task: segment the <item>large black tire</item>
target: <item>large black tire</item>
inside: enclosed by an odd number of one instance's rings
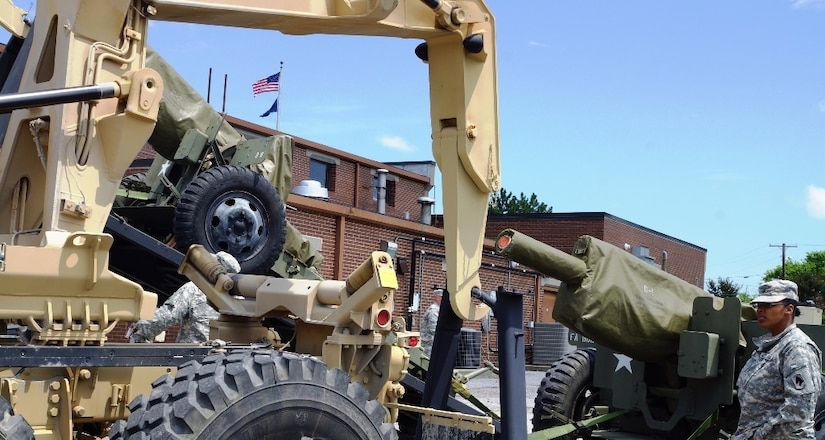
[[[533,410],[533,432],[565,424],[551,415],[545,408],[549,408],[568,418],[576,421],[580,420],[586,415],[588,410],[598,403],[598,389],[593,387],[593,371],[595,363],[595,349],[580,349],[566,355],[551,365],[541,383],[538,389]],[[560,438],[565,439],[575,439],[587,434],[585,432]]]
[[[292,353],[267,350],[244,350],[225,354],[210,355],[200,363],[193,361],[181,366],[174,378],[167,375],[155,381],[150,395],[137,397],[130,405],[131,414],[126,422],[121,421],[112,426],[110,440],[233,440],[238,439],[273,440],[328,439],[379,440],[397,438],[393,425],[383,422],[386,412],[379,402],[368,399],[368,391],[360,383],[352,383],[342,370],[328,368],[317,359]]]
[[[34,440],[34,433],[32,428],[26,420],[20,415],[14,415],[10,405],[4,398],[0,397],[0,439],[5,440]]]
[[[285,206],[280,196],[271,183],[258,174],[246,168],[228,165],[210,168],[197,176],[182,193],[176,209],[173,229],[177,248],[185,253],[191,244],[202,244],[211,252],[225,251],[233,255],[240,262],[242,273],[266,274],[281,254],[286,237],[286,215]]]

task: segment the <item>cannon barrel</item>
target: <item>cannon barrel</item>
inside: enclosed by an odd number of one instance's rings
[[[551,276],[563,282],[579,284],[584,278],[587,268],[585,262],[524,234],[511,229],[506,229],[500,233],[495,243],[496,251],[500,254],[506,256],[512,260],[537,270],[545,275]]]

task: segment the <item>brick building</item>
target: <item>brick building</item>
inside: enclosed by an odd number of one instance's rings
[[[343,279],[385,241],[395,243],[399,288],[395,296],[395,314],[406,317],[409,326],[416,330],[425,310],[432,302],[432,288],[445,286],[443,233],[439,216],[430,216],[427,210],[431,203],[427,198],[433,186],[435,162],[381,163],[293,136],[295,143],[293,154],[293,187],[303,180],[316,180],[327,189],[328,197],[324,199],[291,194],[287,200],[287,219],[305,235],[313,238],[324,258],[320,273],[327,279]],[[489,216],[486,234],[487,240],[480,276],[483,290],[505,289],[523,294],[523,308],[526,327],[525,340],[528,350],[533,342],[532,322],[552,322],[551,310],[558,283],[528,268],[515,265],[492,252],[493,240],[502,229],[512,228],[569,253],[577,237],[587,234],[621,247],[628,243],[630,252],[701,288],[704,275],[705,249],[605,213],[553,214]],[[497,362],[496,321],[492,319],[484,322],[465,322],[463,326],[481,335],[481,359]],[[275,130],[227,116],[227,120],[248,139],[278,134]],[[386,195],[384,213],[379,212],[379,170],[386,170]],[[148,167],[149,150],[134,164]]]

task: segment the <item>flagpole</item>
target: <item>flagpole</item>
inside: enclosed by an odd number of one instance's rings
[[[282,106],[282,102],[280,102],[282,78],[283,65],[283,61],[280,62],[279,76],[279,80],[278,95],[275,102],[279,102],[277,111],[276,112],[276,131],[280,131],[279,128],[279,123]]]

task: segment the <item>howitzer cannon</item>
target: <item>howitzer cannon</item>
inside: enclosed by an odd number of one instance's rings
[[[590,236],[579,237],[570,255],[509,228],[501,233],[496,242],[497,251],[513,260],[560,280],[561,284],[552,316],[571,330],[570,342],[580,347],[551,366],[537,393],[533,416],[533,431],[530,439],[571,438],[586,434],[594,438],[612,438],[607,430],[624,432],[623,438],[649,438],[653,435],[676,439],[723,439],[736,428],[739,412],[735,392],[736,375],[750,352],[746,341],[764,331],[753,321],[755,314],[751,306],[742,306],[737,298],[717,298],[676,277],[646,263],[621,249]],[[818,343],[825,342],[821,326],[799,325]],[[822,416],[818,416],[816,427],[822,433]]]

